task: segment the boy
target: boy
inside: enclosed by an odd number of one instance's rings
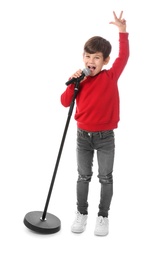
[[[78,170],[77,189],[77,213],[76,218],[71,228],[71,232],[80,233],[84,231],[87,223],[88,209],[88,198],[89,186],[92,176],[92,168],[94,152],[96,149],[97,153],[98,169],[98,176],[101,187],[99,208],[94,234],[100,236],[104,236],[108,234],[109,230],[109,221],[108,217],[111,201],[113,194],[113,167],[115,146],[114,133],[114,129],[118,127],[119,117],[119,96],[117,82],[127,62],[129,55],[129,49],[128,34],[126,31],[126,21],[122,17],[123,11],[118,18],[113,11],[114,21],[109,23],[118,26],[119,32],[119,54],[109,70],[101,69],[109,63],[111,50],[111,46],[110,42],[103,38],[98,36],[92,37],[85,43],[84,47],[83,60],[85,67],[90,69],[90,75],[86,77],[81,81],[78,93],[76,99],[76,108],[75,119],[77,122],[77,166]],[[74,93],[74,84],[70,84],[61,96],[61,104],[66,107],[70,106]],[[79,70],[73,74],[71,78],[79,78],[82,74],[82,70]]]

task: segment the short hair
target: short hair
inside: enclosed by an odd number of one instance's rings
[[[84,52],[86,52],[92,54],[97,52],[101,52],[103,55],[104,60],[110,55],[112,48],[111,44],[110,43],[110,42],[103,38],[99,36],[94,36],[87,40],[87,41],[84,46]]]

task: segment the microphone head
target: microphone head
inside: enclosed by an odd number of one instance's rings
[[[90,69],[87,67],[85,69],[84,67],[83,73],[86,75],[84,76],[89,76],[91,73]]]

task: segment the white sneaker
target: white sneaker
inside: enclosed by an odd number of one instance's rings
[[[85,215],[82,214],[78,212],[76,214],[76,218],[72,225],[71,230],[72,232],[77,233],[82,233],[85,229],[87,222],[87,217],[89,216]]]
[[[109,221],[107,217],[104,217],[100,216],[98,217],[97,217],[95,229],[94,234],[98,236],[106,236],[108,234],[109,230]]]

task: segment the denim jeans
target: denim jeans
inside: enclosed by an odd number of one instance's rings
[[[77,189],[77,210],[82,214],[88,214],[88,200],[89,184],[91,180],[93,173],[92,169],[93,165],[93,160],[95,149],[97,152],[98,172],[98,176],[100,184],[101,184],[100,199],[99,207],[98,216],[108,217],[108,213],[110,208],[111,201],[113,194],[113,174],[112,176],[114,159],[115,148],[115,144],[114,131],[112,130],[97,132],[90,132],[84,131],[78,128],[77,131],[77,168],[78,172]]]

